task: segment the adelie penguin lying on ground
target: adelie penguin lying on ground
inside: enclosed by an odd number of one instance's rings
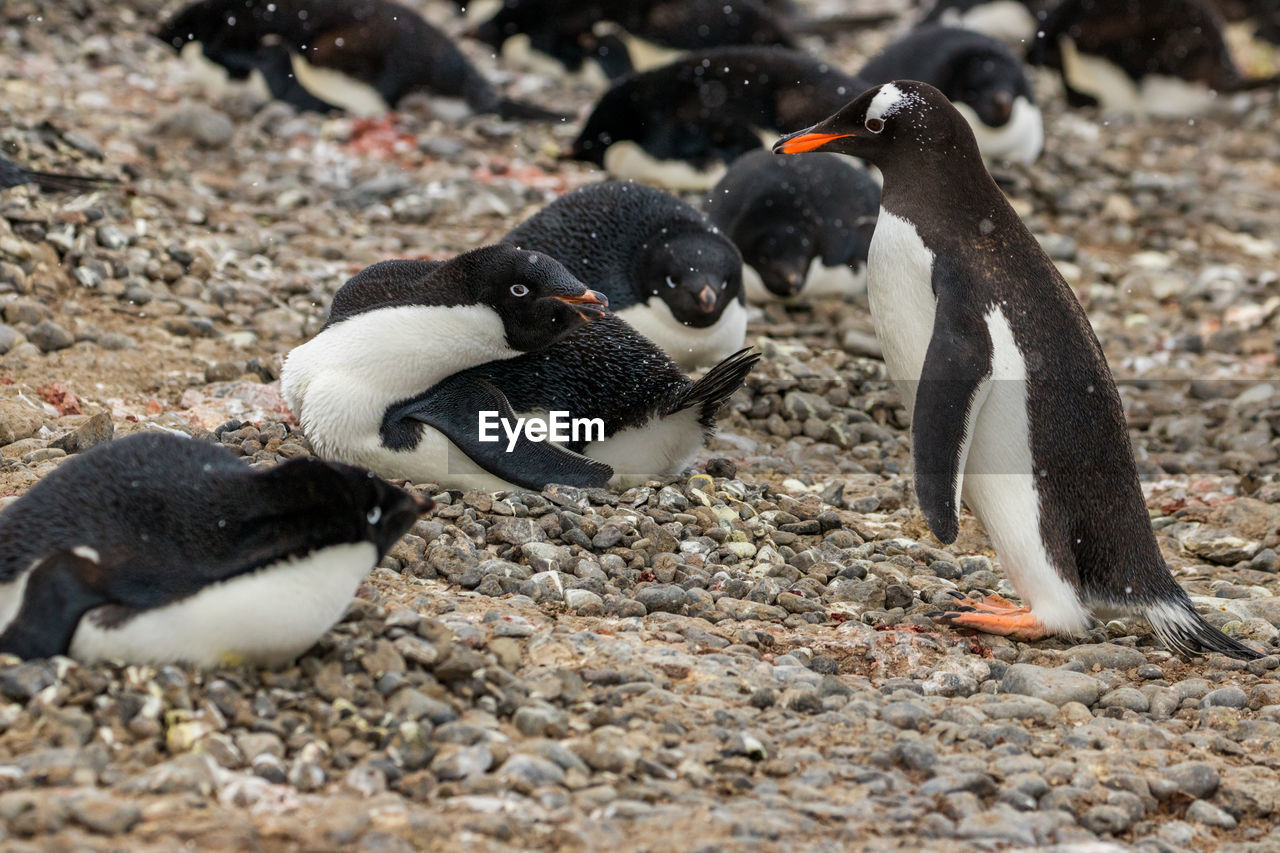
[[[566,117],[534,106],[502,98],[448,37],[407,7],[387,0],[201,0],[184,8],[162,26],[155,36],[181,53],[197,44],[206,58],[224,67],[232,79],[243,80],[256,71],[263,75],[272,95],[302,110],[325,111],[341,108],[359,115],[379,114],[395,107],[403,97],[414,92],[461,100],[473,111],[520,119],[562,120]]]
[[[0,514],[0,651],[28,658],[68,655],[84,662],[105,659],[152,664],[177,661],[206,666],[246,663],[279,664],[301,655],[341,617],[362,579],[432,503],[394,487],[363,470],[313,459],[295,459],[258,472],[220,446],[167,434],[135,434],[68,459]]]
[[[282,389],[312,444],[321,455],[365,465],[382,474],[461,488],[500,489],[516,486],[538,490],[551,483],[590,487],[630,484],[683,470],[704,444],[721,406],[741,384],[759,356],[742,352],[725,360],[697,382],[690,381],[657,347],[602,310],[606,302],[548,256],[501,244],[472,251],[447,262],[387,261],[368,268],[349,280],[335,296],[328,323],[312,340],[290,352],[282,373]],[[494,421],[517,424],[517,413],[540,421],[552,411],[573,419],[600,419],[599,428],[561,445],[520,431],[510,435]]]

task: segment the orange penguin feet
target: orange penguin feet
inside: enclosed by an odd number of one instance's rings
[[[1030,607],[1016,605],[999,595],[992,593],[983,593],[976,597],[964,597],[957,593],[952,593],[956,600],[953,609],[929,614],[931,617],[986,633],[1007,636],[1024,641],[1039,640],[1052,633],[1031,613]]]

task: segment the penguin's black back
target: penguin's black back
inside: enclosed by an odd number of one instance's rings
[[[867,62],[857,74],[871,85],[902,79],[915,80],[931,84],[955,101],[957,94],[956,73],[959,64],[981,56],[1010,68],[1009,81],[1015,83],[1015,93],[1034,103],[1034,95],[1021,60],[1003,43],[982,33],[962,28],[924,25],[910,31]]]
[[[815,237],[821,262],[827,266],[865,261],[879,203],[879,188],[866,172],[855,167],[836,154],[812,153],[802,157],[781,157],[763,150],[739,157],[707,197],[707,216],[742,247],[742,238],[763,229],[793,226],[810,229]]]
[[[610,19],[616,21],[629,33],[664,46],[684,50],[702,50],[716,47],[742,45],[795,47],[795,41],[784,20],[763,4],[750,0],[644,0],[635,3],[629,0],[611,0]]]
[[[687,234],[705,234],[708,240],[729,242],[698,210],[668,192],[635,182],[607,181],[585,186],[556,200],[507,234],[502,241],[526,250],[543,252],[560,261],[575,277],[609,297],[611,310],[618,311],[647,299],[636,281],[636,257],[645,244]]]
[[[377,481],[366,472],[309,458],[294,460],[263,473],[254,470],[219,445],[162,433],[142,433],[119,439],[68,459],[0,514],[0,583],[7,582],[52,552],[87,546],[97,551],[101,565],[123,567],[129,574],[112,581],[131,598],[170,601],[193,593],[210,581],[223,579],[329,545],[370,540],[362,500],[373,506]],[[130,589],[130,576],[145,580],[145,588]],[[395,540],[375,543],[384,552]]]
[[[799,51],[776,47],[732,47],[696,52],[659,68],[625,77],[601,96],[572,147],[574,158],[603,165],[604,151],[615,141],[634,140],[655,157],[698,162],[719,159],[729,163],[745,152],[761,147],[755,128],[789,132],[814,124],[834,112],[867,88],[860,79]]]

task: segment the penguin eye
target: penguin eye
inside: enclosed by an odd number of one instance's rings
[[[382,516],[382,510],[380,506],[376,506],[367,513],[367,522],[372,525],[378,523]]]
[[[675,281],[673,279],[669,274],[666,278],[666,283],[669,288],[674,288],[677,286]]]
[[[884,127],[884,121],[879,118],[868,118],[865,122],[865,128],[872,133],[881,133]]]
[[[527,295],[530,289],[525,285],[521,283],[517,283],[512,285],[510,289],[511,294],[517,297],[523,297]]]
[[[727,288],[727,279],[722,281],[720,284],[720,289],[723,290]]]

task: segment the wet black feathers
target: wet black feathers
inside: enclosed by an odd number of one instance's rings
[[[115,181],[108,178],[99,178],[69,174],[38,171],[26,168],[0,155],[0,188],[7,188],[30,184],[34,184],[44,191],[59,192],[81,192],[100,188],[104,185]]]
[[[957,98],[958,71],[963,63],[985,59],[1007,69],[1001,81],[1013,84],[1015,93],[1034,103],[1034,95],[1022,62],[1006,45],[982,33],[962,28],[926,25],[910,31],[867,62],[858,72],[858,76],[872,85],[903,79],[925,82],[939,89],[953,101]]]

